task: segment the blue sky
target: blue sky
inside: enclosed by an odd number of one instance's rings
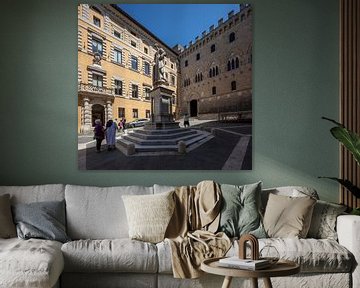
[[[231,11],[239,12],[239,4],[118,4],[118,6],[139,22],[164,42],[171,47],[175,46],[176,44],[187,45],[191,39],[193,42],[196,36],[201,36],[202,31],[209,29],[209,26],[213,25],[217,26],[218,19],[222,18],[227,19],[227,13]]]

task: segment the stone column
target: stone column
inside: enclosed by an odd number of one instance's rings
[[[84,98],[83,101],[84,112],[84,116],[83,131],[86,132],[91,131],[92,126],[91,119],[91,111],[90,102],[89,98]]]
[[[111,100],[107,100],[106,103],[106,117],[105,121],[107,122],[108,120],[113,118],[112,108],[112,104]]]
[[[155,98],[151,97],[151,122],[154,122],[154,99]]]

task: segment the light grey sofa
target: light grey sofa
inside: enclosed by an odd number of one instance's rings
[[[0,195],[10,194],[12,203],[25,203],[66,199],[67,234],[73,240],[64,244],[54,241],[34,239],[29,240],[11,239],[0,239],[0,288],[21,287],[64,287],[85,288],[98,287],[110,288],[120,287],[133,288],[144,287],[201,287],[205,288],[220,287],[224,278],[213,275],[205,275],[197,280],[174,279],[172,275],[170,247],[164,242],[153,244],[128,239],[128,228],[122,196],[130,194],[136,195],[160,193],[173,189],[173,187],[155,185],[151,187],[136,186],[110,187],[102,188],[98,187],[67,185],[40,185],[36,186],[0,186]],[[301,264],[301,273],[290,277],[272,278],[273,287],[337,287],[360,287],[360,271],[356,263],[360,260],[360,216],[342,215],[337,218],[338,241],[323,239],[260,239],[260,247],[269,244],[275,246],[282,257],[294,260]],[[250,282],[243,279],[234,279],[232,286],[250,287]],[[291,195],[292,189],[288,187],[275,189],[278,194]],[[229,251],[227,255],[237,255],[237,242]],[[266,195],[270,190],[263,190],[263,202],[266,203]],[[263,281],[258,281],[261,287]]]

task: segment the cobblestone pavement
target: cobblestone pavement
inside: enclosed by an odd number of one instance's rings
[[[213,133],[215,137],[192,151],[184,155],[163,155],[141,156],[136,155],[130,156],[125,155],[117,149],[110,151],[106,150],[105,140],[101,153],[96,153],[95,142],[92,135],[79,135],[79,146],[78,157],[79,169],[84,170],[248,170],[252,169],[252,125],[249,123],[220,123],[216,121],[200,121],[193,118],[190,123],[192,128],[196,129],[199,128],[209,131],[215,130]],[[117,138],[121,137],[122,133],[117,133]]]

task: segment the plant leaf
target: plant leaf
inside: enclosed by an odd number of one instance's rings
[[[336,126],[338,127],[334,127],[330,130],[333,136],[343,144],[353,155],[358,164],[360,165],[360,136],[355,133],[351,131],[350,131],[344,127]]]
[[[360,188],[354,185],[351,181],[344,179],[342,179],[334,177],[317,177],[320,178],[324,178],[336,181],[339,183],[352,193],[356,198],[360,198]]]

